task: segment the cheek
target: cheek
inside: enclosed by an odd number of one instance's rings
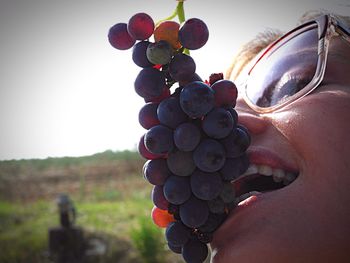
[[[292,105],[284,111],[279,113],[275,113],[273,117],[273,123],[285,137],[295,149],[303,162],[307,165],[312,165],[315,167],[322,167],[323,169],[336,166],[348,166],[348,162],[343,161],[350,155],[350,140],[348,139],[350,132],[350,124],[349,120],[350,108],[350,95],[329,92],[325,92],[308,96]]]

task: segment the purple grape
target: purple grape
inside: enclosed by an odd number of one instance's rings
[[[227,157],[231,158],[235,158],[240,156],[240,155],[244,154],[250,144],[251,139],[249,133],[247,133],[244,129],[240,127],[236,127],[228,136],[221,140],[221,142],[224,146],[226,151]]]
[[[191,82],[198,81],[203,82],[202,78],[196,73],[194,73],[190,79],[185,81],[179,81],[179,86],[184,86],[190,83]]]
[[[182,246],[187,243],[190,237],[190,229],[183,224],[182,222],[178,221],[169,224],[165,232],[165,236],[168,243],[173,245],[176,246]]]
[[[188,81],[192,79],[196,69],[196,65],[192,57],[188,55],[181,53],[179,53],[174,56],[171,60],[169,66],[169,72],[171,77],[177,81],[182,82]]]
[[[176,97],[172,96],[170,97],[165,99],[160,103],[158,107],[157,114],[159,120],[162,124],[174,129],[179,125],[184,122],[188,121],[188,116],[184,113],[180,105],[179,99]]]
[[[206,244],[211,242],[213,239],[213,234],[208,232],[205,232],[197,231],[196,235],[199,241]]]
[[[216,140],[212,139],[203,139],[195,150],[193,156],[194,161],[197,167],[201,170],[207,172],[215,172],[221,169],[224,165],[226,157],[225,150],[222,144]]]
[[[237,93],[237,88],[235,84],[232,81],[228,80],[218,80],[210,87],[214,90],[215,94],[215,104],[217,107],[230,106],[234,107],[236,105]]]
[[[157,103],[149,102],[151,103],[146,103],[141,109],[138,116],[140,125],[144,128],[147,129],[149,129],[154,126],[160,124],[160,121],[158,120],[157,113],[157,109],[159,104]]]
[[[117,23],[109,29],[108,38],[110,44],[115,48],[121,50],[125,50],[130,48],[135,44],[136,40],[131,36],[129,34],[127,30],[127,24],[125,23]]]
[[[144,178],[150,183],[154,185],[163,185],[168,177],[171,175],[170,171],[167,166],[166,160],[164,159],[156,159],[152,160],[149,160],[144,164],[143,169]]]
[[[152,200],[154,205],[159,208],[163,210],[167,210],[169,205],[169,203],[166,199],[164,195],[163,188],[163,186],[161,185],[155,185],[152,190],[151,195]]]
[[[220,172],[224,181],[230,181],[234,180],[239,177],[240,174],[241,176],[241,163],[242,161],[240,157],[236,158],[226,158],[225,164],[224,165],[220,171]]]
[[[149,129],[147,133],[145,134],[144,141],[146,149],[152,153],[157,154],[162,154],[170,152],[173,148],[174,145],[173,140],[173,131],[167,127],[162,125],[156,125]]]
[[[173,204],[178,205],[182,204],[189,199],[191,195],[191,191],[189,179],[186,177],[182,177],[174,175],[172,175],[168,177],[168,178],[165,182],[163,189],[165,198],[167,199],[169,203]]]
[[[183,47],[192,50],[198,49],[204,46],[208,40],[209,36],[209,32],[207,27],[205,23],[201,20],[197,18],[192,18],[188,20],[187,20],[180,29],[179,32],[179,40]]]
[[[223,200],[219,197],[215,198],[211,200],[208,200],[207,205],[208,203],[209,211],[212,213],[216,214],[220,214],[225,213],[225,208],[226,206]]]
[[[232,184],[228,182],[224,184],[222,190],[220,194],[220,198],[225,202],[223,203],[230,203],[235,201],[235,192]]]
[[[215,198],[218,197],[223,188],[223,183],[219,173],[217,172],[213,173],[209,173],[201,171],[197,169],[191,176],[190,181],[192,191],[195,196],[200,199],[205,200],[210,200]]]
[[[196,168],[195,164],[193,160],[193,156],[192,152],[187,152],[175,150],[171,152],[170,152],[167,159],[167,164],[170,171],[176,175],[181,176],[190,176],[195,169]]]
[[[169,249],[173,252],[177,254],[181,254],[182,252],[182,246],[175,246],[169,243],[167,243]]]
[[[242,154],[239,158],[240,158],[240,174],[243,174],[248,168],[250,164],[249,158],[247,154],[248,153],[246,153]]]
[[[223,222],[226,218],[228,216],[224,213],[219,213],[221,214],[215,213],[210,213],[207,220],[204,225],[202,225],[199,229],[200,231],[205,232],[214,232]]]
[[[196,228],[202,226],[206,221],[209,215],[209,209],[207,204],[206,201],[198,199],[197,197],[193,196],[191,196],[187,201],[180,205],[180,217],[183,223],[187,226],[191,228]]]
[[[208,255],[208,249],[207,245],[201,242],[197,239],[192,239],[183,246],[182,250],[182,254],[183,258],[186,262],[187,263],[199,263],[204,262]]]
[[[147,59],[154,64],[157,64],[164,65],[169,63],[171,59],[173,54],[173,50],[171,46],[167,41],[161,40],[161,41],[153,43],[151,43],[148,47],[146,51]]]
[[[154,66],[154,64],[149,61],[146,55],[146,50],[150,43],[149,41],[141,41],[134,45],[132,52],[132,59],[136,65],[143,68],[150,67]]]
[[[137,40],[143,40],[147,39],[153,34],[154,28],[154,22],[153,20],[148,14],[144,13],[137,13],[130,18],[127,25],[127,30],[132,37]]]
[[[182,151],[193,151],[199,143],[201,138],[201,133],[197,126],[195,124],[188,122],[186,122],[181,124],[175,129],[174,134],[174,142],[177,148]]]
[[[204,118],[203,120],[202,127],[204,131],[208,136],[212,138],[219,139],[223,138],[229,135],[233,128],[234,128],[235,124],[233,119],[231,113],[223,108],[215,108],[207,114]]]
[[[184,86],[180,93],[180,104],[183,110],[189,117],[194,118],[198,118],[202,117],[214,108],[214,93],[212,89],[206,84],[202,82],[198,81],[194,81]]]
[[[144,142],[144,138],[145,134],[141,136],[138,145],[138,151],[141,156],[146,159],[152,159],[165,158],[165,155],[163,154],[156,154],[149,152],[149,151],[145,146]]]
[[[143,68],[138,74],[134,83],[135,90],[137,94],[145,99],[151,100],[151,99],[159,96],[162,95],[164,88],[166,87],[164,74],[160,71],[154,68]]]

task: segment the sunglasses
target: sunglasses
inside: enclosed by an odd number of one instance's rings
[[[323,15],[316,19],[305,23],[292,30],[272,43],[258,55],[248,73],[244,89],[243,96],[248,105],[254,110],[261,113],[266,113],[275,111],[287,105],[296,101],[309,94],[319,86],[323,79],[326,67],[328,50],[330,41],[333,37],[340,36],[350,44],[350,29],[340,19],[330,15]]]

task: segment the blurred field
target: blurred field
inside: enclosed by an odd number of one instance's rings
[[[0,162],[0,263],[44,263],[52,262],[48,254],[48,228],[59,226],[59,221],[55,199],[59,193],[68,193],[72,199],[78,211],[77,226],[83,228],[86,240],[100,244],[100,251],[86,257],[85,262],[136,262],[182,262],[181,257],[168,251],[164,242],[164,229],[157,228],[150,219],[150,212],[153,205],[150,198],[151,185],[144,180],[141,174],[141,170],[145,160],[140,158],[137,152],[118,152],[107,151],[96,155],[74,158],[50,158],[43,160],[32,160],[4,161]],[[147,247],[148,243],[156,244],[156,247]]]

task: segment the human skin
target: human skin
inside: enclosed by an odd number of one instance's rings
[[[232,212],[227,220],[215,233],[212,245],[212,263],[235,262],[246,263],[279,262],[319,262],[349,262],[350,240],[350,142],[350,45],[338,38],[331,40],[328,61],[324,81],[313,93],[273,113],[259,114],[250,109],[242,99],[238,99],[236,108],[239,114],[239,122],[248,128],[252,138],[248,153],[261,149],[265,149],[278,155],[294,169],[299,170],[299,176],[293,183],[281,189],[251,197]],[[262,157],[256,161],[265,162]]]

